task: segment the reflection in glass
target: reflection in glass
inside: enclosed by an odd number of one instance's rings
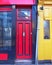
[[[50,21],[48,20],[44,20],[44,39],[50,39]]]
[[[24,20],[28,20],[29,19],[30,21],[31,17],[31,13],[30,9],[18,9],[17,16],[17,20],[18,18]]]
[[[0,29],[0,38],[2,38],[2,31]]]
[[[4,46],[2,44],[2,38],[0,38],[0,47]]]
[[[3,40],[3,46],[11,46],[11,40]]]
[[[3,35],[5,39],[11,39],[11,31],[12,31],[10,27],[8,28],[4,28],[3,31],[4,29],[3,34]]]
[[[8,48],[8,51],[10,46],[11,48],[12,42],[12,33],[11,35],[12,31],[12,20],[11,22],[12,18],[12,12],[11,11],[9,12],[5,11],[7,12],[0,12],[0,48],[2,45],[3,49],[7,50]]]

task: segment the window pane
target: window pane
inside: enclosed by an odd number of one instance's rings
[[[9,23],[7,24],[9,28],[10,26],[12,29],[12,23],[11,20],[6,21]]]
[[[3,40],[3,46],[11,46],[11,40]]]
[[[2,38],[0,38],[0,47],[3,46],[2,43]]]
[[[2,19],[0,19],[0,28],[2,25]]]
[[[0,19],[0,47],[2,47],[2,19]]]
[[[11,39],[11,31],[12,31],[10,27],[8,28],[3,28],[3,38],[6,39]]]
[[[11,11],[9,12],[5,11],[7,12],[2,11],[4,12],[0,12],[0,49],[2,45],[2,49],[5,50],[9,50],[9,49],[12,45],[12,33],[11,35],[12,31],[12,12]]]
[[[2,38],[2,20],[0,18],[0,38]]]
[[[21,20],[30,20],[31,18],[31,10],[29,9],[18,9],[17,14],[17,21],[18,19]]]
[[[0,19],[2,19],[3,15],[2,11],[1,13],[0,11]]]
[[[0,31],[0,38],[2,38],[2,31]]]
[[[50,21],[49,20],[45,20],[44,23],[44,39],[50,39]]]

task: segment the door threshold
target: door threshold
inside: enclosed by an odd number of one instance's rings
[[[27,60],[23,59],[25,60],[15,60],[15,62],[32,62],[32,60]]]

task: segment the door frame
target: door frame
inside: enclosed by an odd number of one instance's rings
[[[34,64],[36,60],[36,43],[37,31],[37,13],[38,15],[37,10],[37,5],[29,5],[31,6],[27,5],[28,6],[24,5],[26,6],[21,5],[23,6],[19,5],[21,6],[17,6],[17,8],[24,8],[25,6],[26,9],[30,8],[32,13],[31,14],[32,17],[30,18],[32,18],[31,21],[34,25],[34,27],[32,27],[32,63]],[[34,41],[34,39],[35,39],[35,40]]]
[[[25,6],[22,5],[22,6],[17,6],[16,10],[18,12],[18,9],[29,9],[30,10],[31,16],[29,20],[18,20],[18,17],[16,22],[19,22],[19,21],[30,21],[32,23],[32,6],[26,6],[26,5]],[[20,59],[20,58],[17,58],[17,56],[16,56],[16,59]],[[24,58],[25,60],[26,58]],[[27,59],[29,59],[28,57]],[[21,59],[23,59],[21,58]],[[16,16],[17,16],[17,15]]]

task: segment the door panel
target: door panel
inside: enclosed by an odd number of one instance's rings
[[[26,55],[29,55],[30,53],[29,54],[30,50],[29,52],[30,46],[30,29],[28,28],[30,28],[29,24],[26,24],[25,28],[26,26],[26,39],[25,43],[26,41],[25,48],[26,46],[25,52],[26,50]]]
[[[18,24],[19,30],[18,28],[19,31],[18,32],[19,40],[18,38],[19,42],[18,40],[19,45],[18,46],[19,50],[17,51],[19,51],[19,55],[22,55],[23,49],[22,47],[23,43],[23,36],[22,38],[23,30],[23,24]]]
[[[32,50],[32,35],[29,33],[32,33],[31,22],[24,22],[26,21],[19,22],[18,20],[16,27],[16,57],[21,59],[32,58],[32,52],[31,54]],[[19,40],[19,41],[18,42],[18,40]]]

